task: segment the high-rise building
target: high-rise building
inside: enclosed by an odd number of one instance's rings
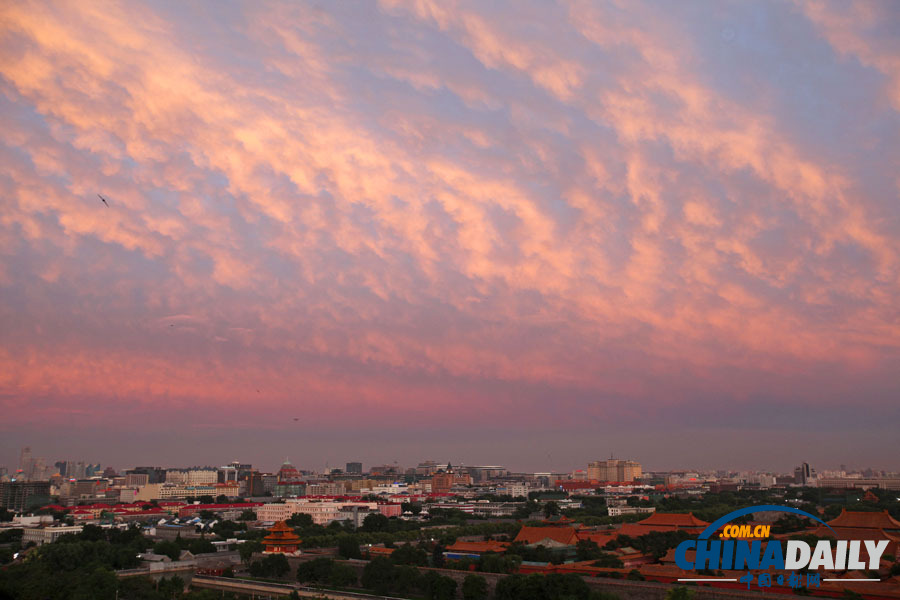
[[[166,469],[159,467],[153,467],[141,466],[125,471],[126,475],[131,474],[148,474],[148,484],[165,483],[166,481]]]
[[[804,462],[794,470],[794,482],[803,485],[807,485],[817,478],[815,469],[812,469],[808,463]]]
[[[149,478],[149,474],[145,473],[138,473],[128,472],[125,476],[125,485],[128,487],[136,487],[148,485],[150,483]]]
[[[614,482],[628,482],[633,481],[642,475],[642,469],[640,463],[631,460],[610,459],[606,460],[594,461],[589,463],[587,476],[590,480]]]
[[[363,471],[362,470],[362,462],[347,462],[345,472],[351,475],[361,475]]]
[[[19,472],[18,479],[29,481],[35,478],[36,464],[36,460],[32,455],[30,447],[23,447],[20,452],[19,467]]]
[[[257,471],[250,471],[246,477],[246,492],[248,496],[254,497],[263,496],[266,492],[262,474]]]
[[[0,482],[0,507],[13,511],[24,511],[32,506],[49,503],[50,499],[50,485],[49,481],[14,481],[10,482]]]

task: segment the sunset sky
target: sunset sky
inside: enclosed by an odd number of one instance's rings
[[[0,12],[0,464],[15,467],[22,444],[48,459],[92,460],[115,466],[217,464],[240,458],[271,470],[287,456],[300,468],[438,460],[566,471],[612,454],[641,461],[646,469],[684,467],[789,468],[805,459],[819,469],[846,465],[897,469],[900,433],[900,2],[634,2],[419,2],[2,2]]]

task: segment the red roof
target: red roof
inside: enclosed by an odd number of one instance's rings
[[[183,507],[184,509],[205,510],[218,510],[232,508],[251,508],[260,506],[264,503],[224,503],[222,504],[205,504],[187,505]]]
[[[893,530],[900,530],[900,522],[892,518],[886,509],[881,512],[849,511],[843,508],[841,514],[827,523],[832,527],[851,528],[886,529]]]
[[[503,553],[509,545],[509,543],[490,540],[489,541],[475,542],[458,541],[453,544],[446,547],[446,552],[480,554],[490,552]]]
[[[644,525],[665,526],[677,528],[704,528],[710,524],[697,518],[691,513],[665,513],[655,512],[650,514],[647,518],[642,520],[637,523],[639,525]]]
[[[553,526],[543,527],[523,526],[520,530],[514,541],[529,544],[533,544],[549,539],[564,545],[576,545],[578,538],[575,527],[557,527]]]

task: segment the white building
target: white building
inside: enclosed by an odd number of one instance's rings
[[[521,497],[526,497],[527,499],[529,489],[526,483],[511,483],[503,486],[499,486],[496,492],[500,495],[508,495],[514,498]]]
[[[636,507],[624,505],[620,505],[616,506],[608,506],[608,512],[609,516],[620,516],[626,514],[637,514],[652,513],[656,511],[655,507]]]
[[[77,526],[38,527],[23,528],[22,544],[26,546],[29,542],[33,542],[39,546],[45,543],[50,543],[54,542],[61,536],[67,534],[79,534],[82,530],[82,526]]]
[[[369,510],[378,511],[378,503],[372,502],[333,501],[301,498],[289,499],[284,503],[278,503],[266,504],[256,509],[258,521],[274,522],[288,519],[295,514],[308,514],[312,519],[314,524],[325,525],[342,518],[341,510],[347,507],[357,506]]]
[[[207,485],[213,485],[218,483],[218,473],[216,469],[209,468],[207,469],[168,469],[166,472],[166,483],[170,483],[181,484],[190,486]]]
[[[203,485],[188,485],[171,483],[167,483],[149,484],[140,488],[134,497],[134,501],[166,500],[183,498],[191,496],[195,497],[205,495],[215,496],[223,492],[226,486],[220,486],[215,484]],[[234,486],[236,491],[238,486]]]

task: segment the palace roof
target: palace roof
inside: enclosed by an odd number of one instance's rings
[[[833,528],[839,527],[842,528],[858,528],[877,529],[900,530],[900,522],[891,517],[887,510],[879,512],[853,511],[848,511],[843,508],[841,514],[827,523]]]
[[[691,513],[665,513],[655,512],[637,523],[639,525],[645,525],[660,526],[676,528],[704,528],[711,523],[699,519]]]
[[[514,541],[529,544],[537,543],[548,539],[563,545],[574,545],[578,542],[578,537],[576,529],[572,527],[567,527],[549,526],[543,527],[523,526],[520,530]]]
[[[263,544],[287,544],[291,543],[295,544],[299,544],[301,540],[293,531],[291,527],[286,524],[285,521],[278,521],[270,528],[267,530],[271,533],[263,538]]]
[[[503,553],[510,543],[491,540],[487,541],[477,542],[458,541],[453,544],[446,547],[445,551],[450,552],[480,554],[488,552]]]

